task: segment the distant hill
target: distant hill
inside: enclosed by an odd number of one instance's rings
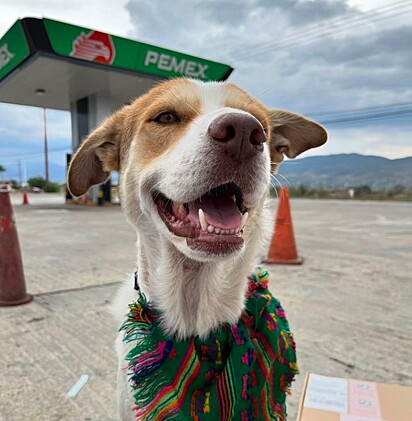
[[[368,156],[357,154],[336,154],[338,155],[317,156],[286,161],[280,166],[277,177],[282,185],[298,187],[302,183],[310,187],[341,188],[368,185],[375,190],[385,189],[400,185],[412,189],[412,157],[392,160],[377,156]],[[64,183],[66,175],[65,167],[50,162],[49,168],[50,180]],[[44,166],[42,162],[36,163],[27,163],[27,178],[38,176],[44,176]],[[19,180],[19,175],[16,166],[8,168],[5,164],[6,172],[0,175],[0,179],[14,179]],[[283,177],[287,179],[287,183]]]
[[[408,188],[412,188],[412,157],[392,160],[377,156],[368,156],[357,154],[336,154],[338,155],[319,156],[290,160],[283,163],[279,168],[277,177],[282,184],[286,186],[289,184],[295,187],[302,184],[312,187],[335,188],[343,188],[364,185],[368,185],[374,190],[379,190],[401,185]],[[283,176],[287,179],[288,183],[284,180]]]
[[[64,182],[66,177],[66,170],[65,166],[59,165],[49,161],[49,177],[50,181],[57,182]],[[26,169],[27,179],[34,177],[44,177],[45,175],[44,162],[27,162]],[[20,172],[17,164],[13,163],[13,165],[8,165],[6,163],[2,165],[5,167],[6,171],[0,174],[0,179],[9,180],[13,179],[19,182],[20,180]]]

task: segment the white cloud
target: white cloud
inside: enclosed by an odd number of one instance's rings
[[[234,66],[235,70],[230,79],[248,90],[269,106],[310,114],[317,112],[383,105],[393,102],[412,101],[411,73],[412,53],[408,41],[412,35],[411,27],[404,23],[411,17],[410,12],[377,21],[366,20],[346,31],[334,30],[321,36],[322,28],[331,21],[349,17],[360,18],[373,9],[394,3],[387,0],[247,0],[240,2],[224,0],[194,0],[189,3],[184,0],[175,0],[171,3],[158,0],[113,0],[93,1],[75,0],[68,2],[41,0],[35,2],[16,0],[0,6],[0,32],[4,32],[19,17],[48,17],[152,43],[225,62]],[[350,127],[330,125],[330,141],[321,149],[308,152],[308,154],[348,153],[353,152],[386,156],[392,158],[412,155],[410,140],[412,124],[400,119],[380,123],[354,124]],[[3,154],[7,142],[12,139],[16,151],[24,143],[27,151],[30,147],[42,147],[42,110],[0,104],[0,140]],[[49,138],[53,145],[65,144],[70,136],[70,121],[68,113],[49,112]],[[253,54],[260,49],[264,52],[259,55]]]
[[[35,17],[39,18],[46,17],[67,22],[73,24],[107,32],[122,36],[126,36],[132,29],[132,24],[129,14],[124,7],[128,0],[101,0],[97,1],[73,0],[68,1],[54,0],[38,0],[34,1],[26,0],[12,0],[14,1],[4,2],[0,5],[0,34],[4,33],[17,19],[27,17]]]
[[[44,136],[43,109],[34,107],[5,104],[0,104],[0,137],[3,147],[8,146],[23,144],[27,146],[36,146],[43,140]],[[53,110],[48,110],[46,115],[48,138],[56,146],[67,145],[71,130],[70,115],[68,112]]]
[[[360,127],[343,128],[327,127],[328,135],[328,142],[320,148],[311,150],[304,153],[302,157],[321,155],[326,155],[344,153],[358,153],[366,155],[370,155],[383,156],[391,159],[404,158],[402,157],[412,156],[411,127],[405,129],[400,131],[394,131],[393,127],[381,125],[364,125]]]
[[[393,4],[393,0],[348,0],[348,3],[352,6],[358,8],[363,11],[367,11],[372,9],[375,8],[389,6]]]

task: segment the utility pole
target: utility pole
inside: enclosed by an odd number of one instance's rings
[[[24,160],[20,161],[22,162],[22,168],[23,170],[22,175],[22,179],[23,177],[22,181],[26,187],[27,185],[27,170],[26,161]]]
[[[48,156],[48,151],[47,134],[47,130],[46,113],[46,109],[44,106],[44,115],[43,113],[44,119],[43,117],[44,123],[44,144],[45,164],[45,181],[46,185],[48,184],[49,180],[49,175]]]
[[[24,184],[23,183],[23,181],[22,168],[21,159],[19,160],[18,161],[19,177],[20,185]]]

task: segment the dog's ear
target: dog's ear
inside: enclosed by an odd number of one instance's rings
[[[283,154],[290,158],[294,158],[303,152],[309,149],[321,146],[327,141],[327,133],[325,129],[317,123],[297,114],[282,110],[269,110],[271,118],[271,131],[270,150],[272,165],[272,172],[283,159]]]
[[[126,115],[125,108],[108,118],[84,140],[72,159],[69,168],[67,178],[67,186],[72,195],[76,196],[80,196],[86,193],[91,186],[103,183],[109,178],[111,171],[118,171],[120,162],[120,145],[124,124],[124,120]]]

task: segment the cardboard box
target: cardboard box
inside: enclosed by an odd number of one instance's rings
[[[356,380],[322,376],[312,373],[307,373],[300,401],[297,421],[412,421],[412,387],[389,384],[383,384]]]

